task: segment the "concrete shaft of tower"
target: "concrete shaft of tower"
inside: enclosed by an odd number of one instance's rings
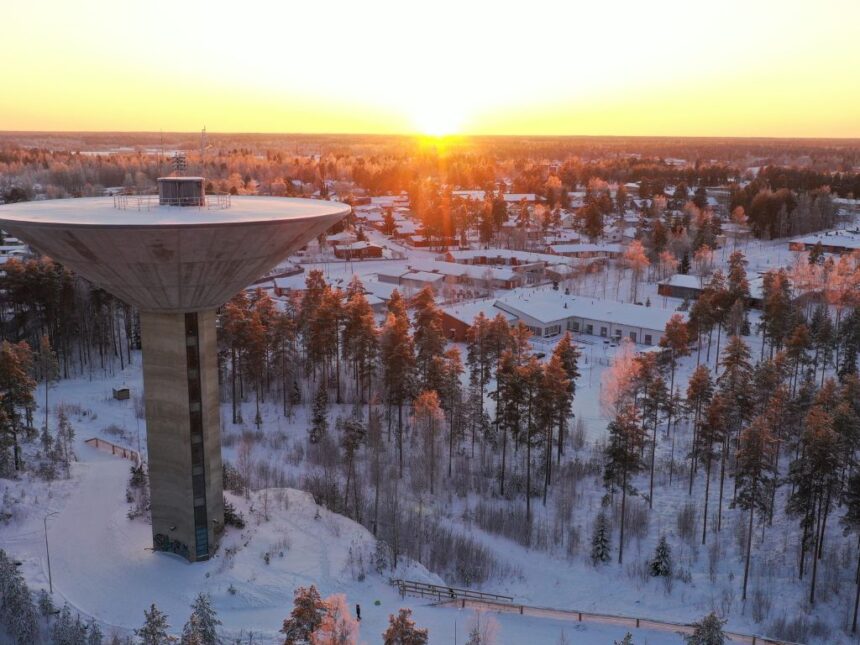
[[[340,203],[312,200],[234,196],[227,207],[212,208],[205,200],[175,206],[160,204],[158,200],[130,197],[118,202],[109,198],[61,200],[0,206],[0,228],[140,310],[153,542],[157,550],[173,552],[193,561],[207,559],[213,553],[223,526],[223,492],[215,309],[285,258],[348,214],[349,207]]]

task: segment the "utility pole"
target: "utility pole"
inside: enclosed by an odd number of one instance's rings
[[[47,529],[47,519],[57,514],[56,510],[55,512],[48,512],[43,518],[44,529],[45,533],[45,540],[47,561],[49,582],[49,590],[50,594],[53,594],[52,579],[51,566],[49,548]]]

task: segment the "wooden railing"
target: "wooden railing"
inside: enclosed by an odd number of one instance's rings
[[[438,601],[449,601],[462,600],[485,601],[501,604],[513,602],[513,597],[473,590],[400,579],[395,579],[390,582],[399,589],[401,596],[409,595],[432,598]]]
[[[112,454],[132,461],[136,466],[140,466],[141,460],[140,454],[137,451],[121,446],[100,438],[90,438],[85,441],[86,444],[104,452],[108,452]]]
[[[488,599],[478,599],[465,597],[443,599],[435,605],[441,607],[470,608],[482,610],[517,614],[548,619],[607,624],[689,635],[693,633],[694,627],[689,624],[619,615],[539,607],[513,603],[512,599],[501,602]],[[747,645],[800,645],[800,644],[764,636],[725,631],[725,635],[733,643],[739,643]]]

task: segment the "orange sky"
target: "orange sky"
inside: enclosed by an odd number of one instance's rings
[[[727,0],[717,3],[664,0],[645,2],[482,2],[465,0],[416,3],[388,0],[312,2],[133,2],[28,0],[5,12],[0,51],[0,130],[137,130],[195,131],[205,124],[210,131],[526,134],[684,135],[860,137],[860,52],[854,31],[860,20],[858,0]]]

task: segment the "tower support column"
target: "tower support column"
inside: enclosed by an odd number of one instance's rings
[[[155,549],[177,553],[191,561],[206,560],[213,554],[218,536],[223,529],[223,480],[220,438],[220,421],[215,310],[179,313],[141,312],[142,345],[153,544]]]

